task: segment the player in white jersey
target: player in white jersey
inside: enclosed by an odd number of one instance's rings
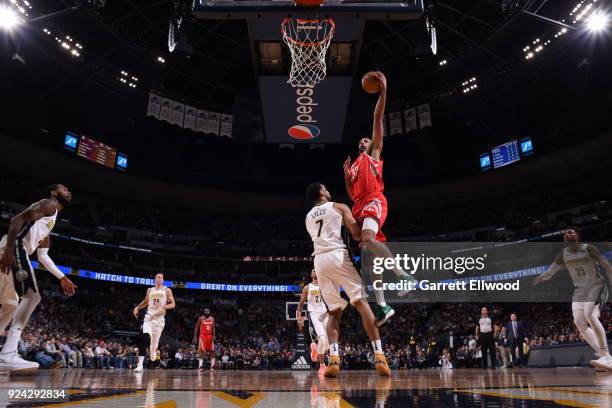
[[[306,301],[307,305],[307,310],[309,322],[309,330],[313,343],[311,343],[311,361],[319,360],[319,371],[322,375],[325,369],[324,358],[325,351],[329,349],[325,327],[328,321],[328,316],[327,309],[323,301],[315,270],[313,269],[311,273],[312,282],[304,286],[296,312],[296,316],[299,329],[303,331],[304,323],[304,316],[302,312],[303,306]]]
[[[70,296],[74,294],[76,287],[57,267],[48,254],[50,243],[50,233],[55,224],[58,213],[72,200],[72,195],[65,185],[55,184],[48,187],[49,197],[33,204],[25,210],[11,219],[7,234],[0,241],[0,305],[0,332],[4,331],[12,319],[12,323],[6,341],[0,353],[0,369],[18,370],[38,368],[38,363],[23,360],[17,353],[18,342],[29,319],[41,299],[34,272],[28,257],[37,252],[38,262],[59,279],[64,293]]]
[[[612,279],[612,267],[608,261],[594,245],[581,243],[580,238],[580,231],[575,227],[570,227],[564,233],[564,241],[566,245],[563,251],[557,255],[547,271],[534,280],[534,285],[552,278],[560,270],[567,268],[575,288],[572,299],[572,311],[575,324],[584,338],[598,356],[598,360],[592,360],[591,364],[597,368],[612,371],[612,358],[609,353],[605,330],[599,319],[602,305],[606,305],[608,294],[608,286]],[[600,274],[600,267],[607,272],[608,281]]]
[[[138,358],[138,364],[134,372],[143,372],[144,355],[146,352],[146,334],[149,338],[149,349],[150,361],[156,364],[159,341],[165,324],[165,318],[166,310],[175,308],[175,301],[171,290],[164,285],[164,278],[162,272],[155,275],[155,286],[147,290],[145,299],[136,306],[133,311],[134,316],[138,319],[139,310],[147,307],[147,311],[144,318],[142,329],[144,338],[141,341],[139,353],[143,353]]]
[[[314,265],[319,284],[321,295],[329,314],[326,329],[330,352],[329,362],[324,375],[328,377],[334,377],[338,374],[340,367],[340,361],[338,344],[339,338],[339,325],[342,312],[348,303],[339,295],[342,288],[360,315],[365,329],[371,341],[375,355],[374,364],[377,372],[381,375],[388,376],[390,372],[381,344],[380,336],[374,315],[367,302],[367,295],[363,289],[360,276],[353,263],[341,235],[341,229],[343,225],[347,228],[355,240],[359,241],[361,237],[361,231],[354,218],[349,207],[345,204],[331,202],[331,195],[322,183],[316,182],[308,186],[306,195],[315,204],[305,218],[306,228],[313,242],[314,248]]]

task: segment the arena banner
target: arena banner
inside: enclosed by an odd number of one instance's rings
[[[264,76],[259,79],[266,136],[268,143],[338,143],[342,141],[346,114],[352,77],[328,77],[314,88],[308,87],[293,87],[286,83],[287,78],[278,76]]]
[[[383,290],[387,302],[587,302],[606,303],[612,280],[612,242],[582,243],[543,242],[485,243],[456,242],[414,243],[392,243],[386,243],[391,253],[387,254],[363,251],[361,259],[361,277],[370,298],[374,299],[374,290]]]
[[[228,283],[198,282],[164,281],[164,285],[171,288],[190,289],[212,291],[247,292],[287,292],[289,293],[300,292],[302,288],[298,285],[268,284],[234,284]],[[113,282],[121,284],[132,284],[148,286],[154,286],[156,281],[152,278],[147,278],[123,275],[112,274],[72,268],[67,266],[57,265],[58,268],[66,275],[101,281]],[[37,261],[31,261],[33,269],[42,269]]]

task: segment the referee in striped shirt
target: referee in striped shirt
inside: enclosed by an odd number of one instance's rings
[[[481,316],[478,324],[476,327],[476,337],[481,347],[482,361],[482,368],[486,369],[488,365],[487,355],[490,355],[491,361],[491,368],[496,369],[496,350],[493,332],[493,327],[491,318],[488,315],[488,309],[485,307],[481,307]]]

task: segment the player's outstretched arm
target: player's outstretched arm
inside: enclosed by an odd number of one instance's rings
[[[565,265],[563,260],[563,256],[560,252],[555,258],[553,262],[549,267],[547,271],[538,276],[533,282],[533,285],[537,285],[552,278],[558,271],[564,269]]]
[[[343,167],[346,191],[349,198],[354,201],[354,200],[351,193],[351,189],[352,185],[350,171],[351,162],[351,158],[349,155],[343,164]]]
[[[304,324],[304,318],[302,312],[303,306],[307,298],[308,294],[308,285],[306,285],[303,289],[301,294],[299,303],[296,310],[296,318],[298,326],[300,330],[303,328]]]
[[[138,318],[139,310],[147,306],[149,301],[150,288],[148,288],[146,294],[145,299],[142,301],[137,305],[136,306],[133,311],[133,316],[134,314],[135,318]]]
[[[0,259],[0,272],[3,273],[8,274],[10,268],[14,261],[14,253],[17,236],[22,229],[27,223],[34,222],[43,217],[52,215],[56,212],[57,207],[54,201],[50,199],[44,199],[32,205],[22,212],[14,216],[11,220],[8,228],[6,246],[1,258]]]
[[[334,208],[342,215],[344,223],[346,227],[349,231],[354,239],[357,241],[361,241],[362,237],[361,236],[361,229],[354,218],[349,207],[345,204],[341,203],[334,203]]]
[[[601,253],[598,248],[591,244],[587,244],[587,250],[590,256],[597,261],[602,268],[606,271],[608,278],[608,284],[612,286],[612,266],[607,259]]]
[[[386,78],[382,72],[376,71],[376,75],[379,82],[379,97],[374,111],[373,126],[372,140],[367,152],[371,157],[377,160],[380,160],[383,146],[384,130],[384,118],[386,106],[386,99],[387,85]]]
[[[51,273],[60,280],[60,284],[64,293],[68,296],[74,295],[77,287],[70,279],[65,276],[63,272],[58,268],[48,254],[49,249],[50,245],[50,236],[48,236],[42,240],[37,251],[37,258],[40,264],[44,266],[45,269]]]

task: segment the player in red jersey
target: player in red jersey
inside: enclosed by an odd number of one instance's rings
[[[359,155],[352,164],[350,155],[343,164],[347,194],[353,201],[352,214],[362,229],[362,241],[359,246],[366,249],[378,257],[392,257],[391,251],[383,244],[387,240],[382,230],[387,214],[387,200],[384,195],[383,168],[383,161],[381,157],[384,133],[384,116],[386,101],[387,82],[383,72],[375,72],[376,76],[379,82],[379,96],[374,113],[373,129],[372,138],[362,138],[359,142]],[[394,310],[386,304],[383,290],[374,290],[378,306],[376,313],[377,326],[382,325],[394,314]],[[393,270],[398,277],[411,279],[410,275],[400,269]]]
[[[199,366],[199,370],[204,370],[203,357],[205,355],[209,358],[211,371],[214,371],[215,359],[214,347],[215,329],[215,323],[214,319],[211,315],[210,310],[206,308],[203,315],[199,317],[195,327],[193,343],[198,342]]]

